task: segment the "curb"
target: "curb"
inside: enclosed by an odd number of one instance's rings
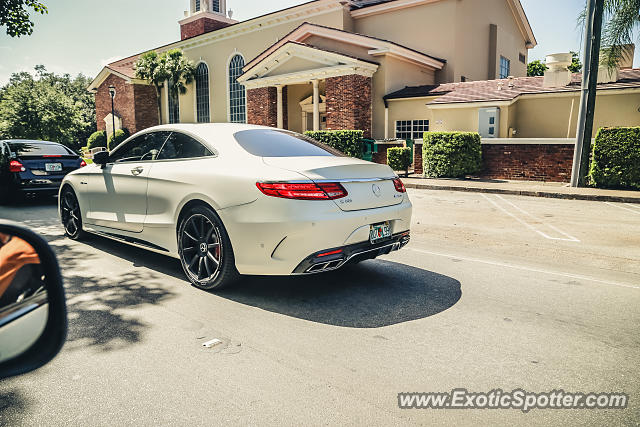
[[[562,199],[610,202],[635,203],[640,204],[640,197],[632,196],[588,195],[590,194],[561,193],[545,191],[521,190],[514,190],[495,188],[467,187],[457,186],[452,186],[429,184],[424,184],[404,183],[406,188],[432,190],[438,190],[481,193],[498,194],[515,195],[537,197]]]

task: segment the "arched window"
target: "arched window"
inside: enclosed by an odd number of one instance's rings
[[[207,65],[204,63],[200,63],[196,69],[195,81],[196,89],[196,100],[197,122],[202,123],[209,123],[210,121],[209,85],[209,74]]]
[[[235,123],[246,123],[246,98],[245,87],[238,83],[237,79],[242,73],[242,69],[245,65],[244,58],[238,54],[231,59],[229,67],[229,94],[230,122]]]

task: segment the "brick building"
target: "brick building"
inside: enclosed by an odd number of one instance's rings
[[[155,89],[136,78],[133,70],[138,54],[104,66],[89,88],[96,93],[96,111],[99,130],[111,128],[109,85],[116,86],[116,124],[134,132],[161,122],[230,122],[259,124],[299,131],[328,129],[359,129],[373,139],[416,139],[419,145],[424,131],[479,131],[485,139],[501,138],[485,150],[488,177],[565,180],[570,140],[536,143],[530,138],[569,138],[575,136],[579,76],[570,76],[561,54],[551,58],[553,65],[545,77],[526,78],[527,51],[537,44],[520,0],[316,0],[240,22],[230,19],[225,0],[191,0],[190,9],[179,23],[181,40],[155,49],[158,53],[179,47],[197,66],[197,77],[184,94],[171,98],[165,85],[160,94],[160,117]],[[600,92],[611,96],[600,96],[596,126],[640,125],[640,70],[624,70],[604,77]]]

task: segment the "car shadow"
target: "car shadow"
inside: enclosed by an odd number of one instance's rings
[[[282,277],[246,277],[233,287],[216,292],[221,297],[276,313],[323,324],[354,328],[377,328],[433,316],[450,308],[460,300],[462,294],[460,282],[448,276],[399,263],[383,260],[370,260],[329,273],[306,276]]]
[[[433,316],[450,308],[460,300],[462,293],[460,282],[453,278],[430,271],[400,263],[378,259],[367,261],[328,273],[302,276],[243,276],[239,282],[228,288],[211,292],[223,298],[276,313],[314,322],[336,326],[356,328],[377,328]],[[181,266],[179,260],[95,235],[85,243],[95,248],[131,262],[136,267],[141,267],[173,277],[185,282],[185,286],[189,285]],[[127,283],[134,285],[136,281],[121,277],[119,288],[121,292],[125,290],[123,305],[136,305]],[[151,305],[156,297],[163,299],[168,295],[156,295],[148,289],[142,289],[140,295],[135,295],[141,305],[146,298]],[[102,286],[103,279],[94,278],[95,286]]]
[[[20,425],[21,417],[30,405],[29,398],[25,396],[22,390],[10,389],[8,390],[0,390],[0,426]]]

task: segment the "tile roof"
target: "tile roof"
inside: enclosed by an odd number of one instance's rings
[[[578,73],[572,75],[572,79],[569,85],[561,87],[543,87],[543,77],[521,77],[512,79],[513,87],[509,87],[509,79],[477,81],[408,87],[386,95],[384,99],[395,99],[436,96],[439,97],[428,103],[432,105],[458,103],[502,101],[511,101],[521,95],[534,94],[572,92],[580,90],[582,75]],[[640,69],[620,70],[618,81],[599,85],[598,89],[609,89],[640,88]]]

